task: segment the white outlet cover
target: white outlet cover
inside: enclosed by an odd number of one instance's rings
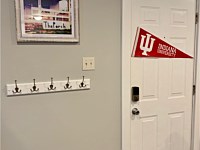
[[[95,68],[95,58],[93,57],[83,57],[83,70],[94,70]]]

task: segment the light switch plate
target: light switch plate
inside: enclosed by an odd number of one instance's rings
[[[93,57],[83,57],[83,66],[82,66],[84,71],[91,70],[95,70],[95,58]]]

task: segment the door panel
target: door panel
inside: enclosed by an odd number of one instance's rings
[[[175,113],[169,114],[170,130],[170,150],[183,150],[184,148],[183,149],[184,137],[184,113],[182,112],[177,112],[179,113]]]
[[[171,59],[165,58],[159,59],[151,58],[131,58],[131,87],[136,86],[140,87],[140,98],[139,102],[131,102],[130,110],[136,108],[140,111],[139,115],[132,115],[131,120],[131,150],[190,150],[191,128],[192,96],[193,70],[193,59]],[[178,48],[191,55],[194,55],[194,50],[195,4],[195,0],[171,0],[167,1],[159,0],[132,0],[132,37],[135,37],[137,27],[139,26],[167,41]]]
[[[142,129],[141,133],[143,138],[142,148],[145,150],[150,150],[148,149],[156,150],[157,140],[157,117],[155,116],[149,116],[151,117],[146,117],[141,119],[142,125]]]
[[[170,64],[171,64],[169,81],[170,87],[170,96],[169,94],[170,98],[171,98],[179,96],[184,96],[185,90],[185,73],[186,69],[185,62],[186,64],[185,60],[181,60],[183,59],[179,60],[171,60]]]
[[[151,59],[144,61],[143,62],[143,76],[144,74],[142,81],[143,81],[142,86],[143,84],[142,92],[143,90],[142,100],[151,100],[153,98],[157,98],[158,84],[157,77],[158,79],[158,63],[155,61]],[[149,80],[150,79],[152,80]]]

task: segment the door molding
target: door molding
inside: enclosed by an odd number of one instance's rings
[[[131,19],[131,4],[132,6],[131,0],[122,0],[122,150],[130,150],[131,146],[130,136],[131,138],[130,131],[131,133],[130,126],[130,114],[131,116],[130,109],[131,92],[130,89],[131,74],[130,65],[130,59],[126,59],[131,57],[131,34],[132,36],[131,29],[132,24]],[[127,51],[127,49],[130,49],[130,51]]]
[[[195,125],[194,132],[194,150],[199,150],[200,148],[200,40],[199,36],[200,38],[200,34],[198,31],[198,40],[197,55],[197,61],[196,65],[197,63],[196,69],[197,67],[196,80],[196,93],[195,98],[196,106],[194,106],[195,108],[195,123],[194,127]],[[198,28],[200,29],[200,24]]]
[[[122,150],[131,150],[131,143],[130,139],[131,135],[130,136],[131,131],[130,128],[131,124],[130,119],[131,113],[130,109],[131,91],[130,86],[131,76],[130,59],[126,59],[131,57],[132,43],[134,41],[131,41],[132,35],[131,27],[132,25],[131,19],[132,5],[132,1],[130,0],[122,0]],[[196,99],[195,112],[195,127],[194,132],[198,134],[194,134],[194,142],[192,140],[191,144],[194,143],[194,148],[193,150],[199,150],[200,146],[200,131],[199,127],[200,123],[200,38],[198,38],[198,50],[199,50],[197,58],[197,67],[196,92],[196,96],[195,101]],[[198,33],[198,37],[200,37],[200,33]],[[200,28],[200,23],[199,25],[199,30]]]
[[[198,25],[196,27],[196,35],[197,33],[196,40],[196,87],[195,104],[196,102],[195,111],[195,116],[194,133],[194,150],[199,150],[200,148],[200,24],[198,21]],[[200,15],[200,14],[199,10],[200,6],[199,0],[196,1],[197,5],[197,11],[199,15]]]
[[[1,97],[2,89],[0,92],[0,150],[1,150],[2,145],[1,144],[1,140],[2,142],[1,137],[1,132],[2,134],[1,129],[1,123],[2,125],[1,118],[1,109],[2,111],[1,106]],[[0,37],[0,90],[1,88],[1,82],[2,84],[1,75],[1,59],[2,61],[1,57],[2,59],[1,54],[2,50],[1,43],[1,35]],[[1,34],[1,18],[0,20],[0,36]],[[1,7],[1,0],[0,2],[0,9]],[[1,10],[0,12],[0,17],[1,15]]]

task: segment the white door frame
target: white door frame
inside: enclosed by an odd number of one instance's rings
[[[122,0],[122,150],[131,150],[131,140],[130,142],[131,137],[130,132],[131,134],[130,126],[131,122],[130,121],[131,112],[130,111],[131,91],[130,85],[131,77],[130,59],[129,58],[131,57],[132,41],[131,42],[132,36],[131,29],[132,23],[131,19],[132,5],[132,1],[130,0]],[[193,139],[194,141],[194,149],[192,150],[199,150],[200,148],[200,129],[199,130],[200,120],[200,91],[200,51],[198,54],[197,70],[197,74],[196,87],[197,85],[195,112],[195,125],[194,134],[195,132]],[[200,37],[198,41],[199,44],[197,44],[200,45]],[[198,36],[199,38],[200,36],[200,32]],[[200,26],[199,24],[199,28],[200,30]],[[199,133],[199,134],[197,134],[195,133]],[[129,51],[126,50],[128,49]],[[199,47],[200,50],[200,46]]]
[[[195,144],[195,150],[199,150],[200,148],[200,22],[198,25],[198,35],[197,39],[198,37],[197,48],[197,71],[196,86],[196,103],[197,101],[196,106],[196,116],[195,120],[196,118],[195,129],[195,133],[198,133],[195,136],[195,140],[194,138]],[[199,0],[197,0],[197,7],[198,13],[200,16],[200,4]]]
[[[200,30],[200,25],[199,22],[196,26],[196,38],[195,36],[196,44],[195,43],[196,51],[196,79],[195,84],[196,82],[196,95],[194,97],[194,101],[195,105],[194,108],[195,112],[194,117],[194,130],[193,128],[194,136],[194,141],[193,139],[194,145],[193,145],[194,150],[199,150],[200,148],[200,126],[199,128],[200,122],[200,37],[199,39],[200,35],[199,28]],[[200,13],[199,12],[199,4],[200,6],[199,0],[196,0],[197,5],[196,8],[196,12]]]
[[[131,32],[130,33],[132,24],[131,19],[131,15],[130,15],[132,10],[131,9],[131,0],[122,0],[122,150],[131,150],[131,140],[130,142],[131,137],[130,132],[131,134],[130,126],[131,122],[130,121],[130,114],[131,116],[130,109],[131,91],[130,89],[131,73],[130,59],[129,59],[131,55],[131,38],[132,33]],[[130,51],[127,51],[128,48]]]
[[[2,132],[1,132],[1,124],[2,122],[1,122],[1,110],[3,110],[1,109],[1,92],[3,91],[1,90],[1,83],[2,83],[2,80],[1,80],[1,61],[2,61],[1,52],[2,51],[2,48],[1,48],[1,36],[0,36],[0,89],[1,91],[0,91],[0,150],[1,150],[2,145],[1,145],[1,134]],[[0,35],[1,35],[1,19],[0,19]],[[1,1],[0,1],[0,8],[1,8]],[[1,16],[1,11],[0,11],[0,16]],[[1,17],[0,17],[1,18]]]
[[[194,135],[194,150],[200,150],[200,24],[198,21],[198,24],[196,28],[197,28],[196,45],[196,50],[197,48],[196,55],[196,61],[197,59],[196,64],[196,93],[195,98],[196,96],[195,103],[196,101],[195,112],[195,118]],[[200,16],[199,8],[200,10],[200,4],[199,0],[197,0],[197,11]]]
[[[194,133],[194,150],[200,150],[200,40],[199,36],[200,38],[200,34],[198,31],[198,45],[197,49],[198,47],[197,53],[198,51],[197,56],[197,66],[196,81],[196,93],[195,98],[196,96],[195,101],[195,118]],[[199,28],[200,30],[200,26],[199,24]]]

